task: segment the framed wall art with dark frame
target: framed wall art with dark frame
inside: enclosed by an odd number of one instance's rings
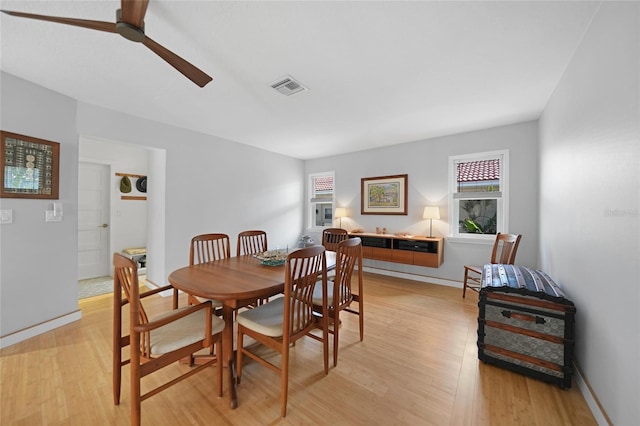
[[[59,199],[59,157],[60,147],[59,143],[4,131],[0,131],[0,164],[2,168],[0,175],[0,198]]]
[[[361,178],[361,214],[390,215],[407,215],[408,195],[408,174],[365,178]]]

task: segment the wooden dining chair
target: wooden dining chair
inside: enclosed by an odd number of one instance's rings
[[[267,235],[265,231],[259,230],[249,230],[238,233],[238,236],[236,256],[256,254],[267,251]]]
[[[187,306],[149,318],[142,304],[142,299],[173,288],[169,285],[140,293],[136,262],[118,253],[114,253],[113,260],[114,272],[113,351],[113,396],[115,405],[119,405],[120,401],[122,367],[130,363],[131,425],[141,425],[141,402],[171,386],[215,364],[217,381],[215,392],[218,396],[222,396],[222,371],[218,357],[211,357],[204,363],[142,394],[141,389],[141,379],[154,372],[186,357],[192,357],[196,352],[208,348],[210,353],[222,354],[222,331],[225,325],[223,320],[214,315],[211,303],[207,302],[193,306]],[[128,334],[123,335],[122,307],[129,305],[129,326]],[[128,346],[130,354],[128,359],[122,360],[122,349]]]
[[[520,234],[509,234],[497,233],[495,241],[493,246],[490,263],[493,264],[514,264],[518,248],[522,235]],[[480,292],[483,266],[474,266],[464,265],[463,296],[464,299],[467,288],[476,292]]]
[[[322,233],[322,244],[326,250],[331,251],[337,251],[338,245],[341,242],[349,238],[347,230],[340,228],[325,228]]]
[[[202,263],[225,259],[230,257],[230,239],[227,234],[219,233],[210,233],[195,236],[191,239],[189,257],[189,266]],[[193,295],[188,295],[188,300],[189,304],[193,304],[200,303],[207,300]],[[218,315],[221,313],[222,301],[211,300],[212,305]]]
[[[267,239],[267,235],[265,231],[259,230],[249,230],[238,233],[236,256],[257,254],[265,252],[268,250]],[[247,306],[250,308],[268,302],[269,298],[262,298]]]
[[[360,238],[350,238],[339,243],[336,252],[336,259],[335,278],[328,282],[327,303],[329,333],[333,335],[333,365],[337,365],[340,319],[339,315],[342,310],[359,316],[359,325],[360,341],[363,341],[364,331],[363,279],[362,260],[362,244]],[[323,304],[322,287],[316,285],[313,298],[314,309],[318,314],[322,314]],[[357,272],[358,288],[357,294],[352,293],[352,276],[356,262],[358,266]],[[354,310],[351,306],[352,302],[358,302],[358,310]]]
[[[322,233],[322,244],[326,250],[336,252],[338,247],[339,243],[349,238],[348,233],[345,229],[339,228],[325,228]],[[335,270],[333,270],[328,272],[328,279],[331,280],[335,277]]]
[[[288,255],[285,266],[285,276],[284,297],[280,297],[257,307],[237,314],[237,383],[240,384],[241,380],[244,354],[262,365],[281,375],[281,416],[286,417],[289,368],[289,354],[292,344],[304,336],[309,336],[323,343],[324,372],[328,375],[328,346],[326,268],[325,248],[319,245],[294,251]],[[245,334],[258,343],[275,351],[281,355],[281,363],[277,364],[260,356],[254,346],[245,348],[243,343]],[[324,306],[320,323],[315,316],[313,309],[313,298],[314,288],[321,275],[323,294]],[[318,327],[322,329],[322,336],[317,336],[311,332]]]

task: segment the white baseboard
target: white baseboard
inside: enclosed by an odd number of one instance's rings
[[[53,319],[33,326],[10,334],[5,336],[0,337],[0,348],[4,348],[20,342],[47,332],[62,326],[81,319],[82,315],[81,311],[77,310],[68,314]]]
[[[452,280],[435,277],[401,272],[365,266],[363,268],[363,272],[369,272],[374,273],[379,275],[383,275],[423,282],[459,288],[462,289],[463,283],[459,281]]]
[[[574,362],[575,381],[582,394],[596,421],[599,426],[604,426],[611,425],[607,417],[601,408],[597,401],[596,397],[593,393],[590,387],[584,379],[577,365]]]

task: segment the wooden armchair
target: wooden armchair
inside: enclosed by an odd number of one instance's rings
[[[517,252],[518,246],[522,236],[521,234],[504,234],[498,233],[493,246],[490,263],[495,264],[514,264]],[[463,297],[464,299],[467,288],[479,293],[481,283],[483,266],[472,266],[464,265]]]
[[[141,421],[141,402],[146,399],[216,363],[217,386],[216,391],[218,396],[222,396],[222,372],[218,357],[209,357],[208,361],[141,395],[141,379],[154,372],[186,357],[192,357],[194,353],[206,348],[211,353],[222,354],[222,333],[225,321],[213,315],[211,302],[176,309],[150,319],[143,306],[142,299],[166,290],[173,289],[171,285],[140,293],[137,271],[137,266],[134,261],[118,253],[114,253],[113,260],[114,270],[113,353],[113,390],[114,404],[119,405],[120,399],[122,367],[130,363],[131,425],[139,425]],[[122,308],[129,304],[129,335],[123,335],[122,324]],[[129,346],[130,359],[122,360],[122,348]]]

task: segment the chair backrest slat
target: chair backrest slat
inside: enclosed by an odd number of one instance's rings
[[[139,282],[137,272],[137,265],[133,260],[118,253],[114,253],[113,261],[114,265],[114,279],[127,299],[127,303],[130,303],[134,308],[137,313],[137,324],[146,324],[148,321],[148,317],[139,298]]]
[[[239,256],[243,255],[258,254],[267,251],[267,235],[265,231],[257,230],[250,230],[239,233],[238,238],[236,255]]]
[[[285,289],[284,296],[286,301],[285,306],[285,327],[283,339],[294,340],[301,334],[305,334],[315,326],[315,318],[313,312],[313,291],[320,275],[322,275],[322,281],[326,286],[326,267],[325,250],[323,246],[317,245],[292,252],[287,258],[285,270]]]
[[[322,244],[326,250],[333,251],[337,251],[338,245],[343,241],[349,238],[348,233],[345,229],[339,228],[327,228],[323,230],[322,237]]]
[[[498,233],[493,247],[491,259],[492,264],[498,263],[503,264],[514,264],[518,248],[522,235],[520,234],[506,234]]]
[[[191,265],[225,259],[230,257],[230,246],[228,234],[216,233],[198,235],[192,238],[190,248],[190,257],[189,261]]]
[[[350,238],[343,241],[338,245],[336,263],[336,275],[334,283],[333,300],[330,305],[338,309],[343,305],[348,305],[352,300],[352,288],[351,284],[352,274],[357,261],[360,272],[362,269],[362,246],[360,238]]]
[[[140,299],[138,274],[137,273],[137,265],[133,260],[118,253],[114,253],[113,259],[114,269],[114,289],[119,287],[120,291],[125,293],[126,301],[130,306],[130,329],[133,330],[133,327],[140,324],[145,324],[149,322],[148,316]],[[149,333],[141,333],[140,344],[140,350],[143,356],[150,354],[150,337]]]

